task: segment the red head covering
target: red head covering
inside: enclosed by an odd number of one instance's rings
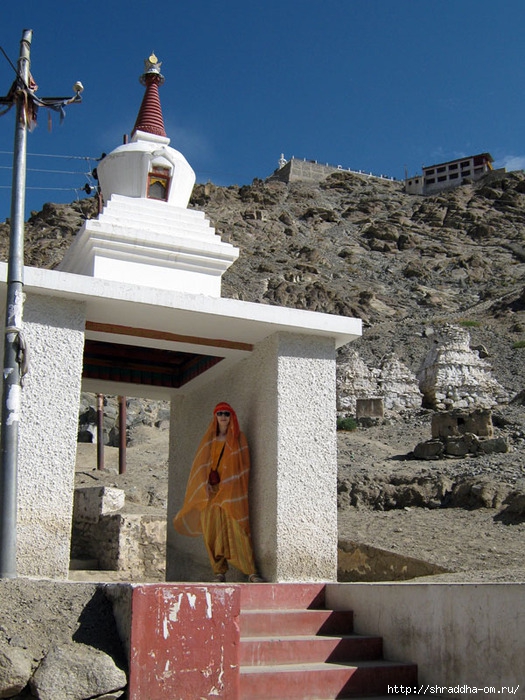
[[[240,428],[236,414],[234,410],[228,403],[224,402],[220,402],[215,406],[214,411],[214,418],[218,411],[228,411],[230,414],[230,421],[229,430],[231,429],[234,438],[238,438],[240,432]]]

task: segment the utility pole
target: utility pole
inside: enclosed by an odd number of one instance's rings
[[[24,212],[25,200],[27,130],[26,125],[24,85],[29,85],[30,48],[32,37],[32,30],[24,30],[21,42],[17,71],[17,89],[14,96],[16,112],[12,182],[10,233],[4,343],[0,489],[0,578],[16,578],[17,478],[18,429],[20,413],[21,379],[19,356],[21,349],[20,340],[23,312]]]
[[[8,263],[3,370],[3,389],[1,437],[0,494],[0,578],[16,578],[18,445],[18,431],[20,416],[22,382],[27,355],[22,333],[23,305],[24,228],[26,177],[26,150],[28,121],[35,119],[38,106],[62,110],[64,105],[81,100],[80,93],[83,89],[81,83],[76,83],[74,87],[76,94],[74,98],[38,98],[33,94],[36,87],[30,84],[30,50],[33,30],[25,29],[22,36],[17,69],[17,77],[7,96],[0,98],[0,104],[14,104],[16,108],[11,205],[9,254]]]

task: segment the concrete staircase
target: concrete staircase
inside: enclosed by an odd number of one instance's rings
[[[379,697],[388,695],[388,686],[400,685],[417,686],[417,668],[415,664],[387,661],[382,658],[382,638],[353,635],[353,613],[349,611],[335,611],[325,609],[324,584],[252,584],[242,586],[240,625],[240,699],[245,700],[264,700],[290,698],[325,700],[333,698]]]

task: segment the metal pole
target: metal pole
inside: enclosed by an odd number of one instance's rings
[[[104,396],[101,394],[97,394],[97,470],[104,470],[105,467],[104,458]]]
[[[123,474],[126,473],[126,432],[127,414],[126,397],[120,396],[118,397],[119,403],[119,474]]]
[[[24,90],[18,90],[16,96],[16,116],[13,167],[10,230],[10,244],[8,266],[4,351],[0,489],[0,578],[16,578],[17,471],[18,461],[18,432],[20,412],[21,382],[19,362],[20,341],[19,336],[22,329],[23,305],[24,223],[26,168],[26,149],[27,133],[25,108],[26,104]],[[24,30],[21,42],[17,74],[25,86],[29,83],[30,48],[33,30]]]

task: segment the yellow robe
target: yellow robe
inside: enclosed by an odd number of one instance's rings
[[[213,420],[201,441],[190,472],[183,505],[173,520],[174,529],[181,534],[189,536],[203,535],[214,573],[225,573],[229,563],[248,575],[255,573],[255,569],[249,522],[248,491],[250,464],[248,445],[244,434],[237,429],[236,419],[231,421],[224,443],[217,439],[216,430],[216,420],[215,415]],[[215,467],[224,444],[224,449],[218,469],[220,483],[215,487],[209,487],[208,480],[210,470]]]

